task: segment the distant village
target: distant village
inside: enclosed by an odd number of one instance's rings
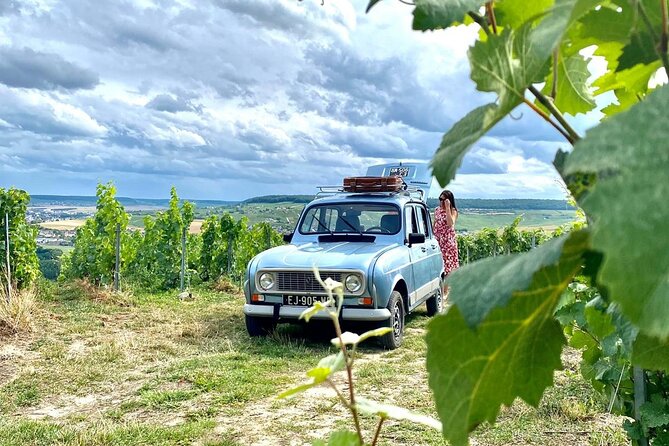
[[[39,229],[37,240],[37,244],[41,246],[72,246],[76,231],[76,227],[56,227],[58,226],[49,227],[48,223],[66,220],[70,221],[75,220],[83,220],[92,216],[95,210],[94,208],[69,207],[61,206],[42,206],[38,207],[29,207],[26,213],[27,222],[38,225]]]

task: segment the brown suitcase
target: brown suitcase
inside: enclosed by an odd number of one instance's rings
[[[346,192],[396,192],[402,190],[404,183],[402,177],[398,176],[378,177],[362,176],[364,177],[346,177],[343,181],[343,190]]]

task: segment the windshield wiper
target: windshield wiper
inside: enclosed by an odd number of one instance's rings
[[[344,218],[341,218],[341,222],[342,221],[355,232],[362,236],[363,235],[362,231],[358,228],[356,228],[349,222]]]
[[[313,214],[313,218],[318,222],[319,226],[326,230],[330,235],[332,235],[334,234],[332,230],[331,230],[324,224],[322,222],[319,218],[314,215]]]

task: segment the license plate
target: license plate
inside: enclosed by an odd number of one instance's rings
[[[312,306],[316,301],[325,302],[328,300],[328,296],[319,296],[297,295],[285,295],[283,301],[284,299],[284,305],[305,306]]]
[[[408,176],[409,172],[409,168],[407,167],[394,167],[390,169],[390,176],[399,176],[404,177]]]

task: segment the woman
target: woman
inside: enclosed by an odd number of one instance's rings
[[[438,242],[441,250],[444,263],[444,270],[447,275],[459,267],[459,263],[457,242],[455,230],[455,223],[458,216],[458,212],[452,191],[444,190],[439,197],[439,206],[435,211],[435,219],[433,231]]]

